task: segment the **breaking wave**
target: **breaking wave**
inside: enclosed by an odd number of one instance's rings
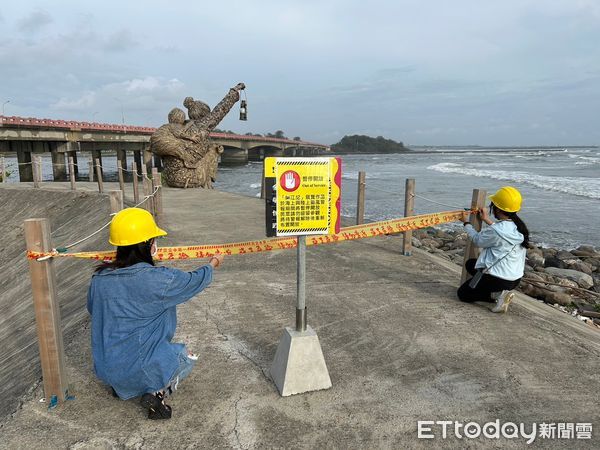
[[[458,164],[450,163],[439,163],[439,164],[428,166],[427,169],[444,173],[450,173],[495,179],[505,181],[510,181],[532,185],[543,189],[566,193],[596,199],[600,199],[600,179],[568,177],[558,177],[538,175],[526,172],[513,171],[515,172],[492,170],[484,170],[465,167]]]

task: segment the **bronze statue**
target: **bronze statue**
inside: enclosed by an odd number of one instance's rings
[[[163,161],[164,169],[162,173],[164,183],[172,187],[201,187],[211,189],[217,173],[218,157],[223,151],[223,147],[213,144],[210,139],[210,133],[221,121],[239,99],[239,92],[245,88],[244,83],[239,83],[220,101],[212,111],[206,103],[195,100],[191,97],[186,97],[183,104],[188,110],[189,121],[185,121],[185,114],[180,108],[174,108],[169,114],[168,119],[169,123],[161,126],[152,134],[150,142],[150,148],[152,152],[161,156]]]

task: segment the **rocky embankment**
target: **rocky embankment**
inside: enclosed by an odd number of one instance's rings
[[[600,250],[588,245],[582,245],[576,249],[568,251],[551,248],[543,248],[535,247],[527,250],[527,257],[524,276],[518,290],[530,296],[545,302],[590,324],[600,328]],[[413,246],[436,254],[457,264],[462,266],[467,237],[464,231],[447,231],[431,228],[413,232]]]

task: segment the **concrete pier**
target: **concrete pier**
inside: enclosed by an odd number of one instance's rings
[[[17,161],[19,165],[19,179],[25,182],[29,182],[33,181],[33,169],[31,164],[32,160],[31,154],[32,150],[31,142],[21,141],[11,143],[11,148],[16,149],[17,157]]]
[[[225,149],[221,156],[220,164],[225,165],[231,165],[246,164],[248,161],[248,150],[244,149],[232,148],[225,148]]]
[[[112,448],[524,448],[525,439],[441,438],[438,426],[436,439],[417,439],[418,420],[442,420],[484,423],[494,421],[524,423],[527,428],[542,422],[593,423],[593,440],[535,440],[539,448],[597,448],[600,419],[596,393],[600,388],[600,334],[573,318],[525,296],[517,296],[507,315],[491,314],[486,305],[460,303],[454,294],[460,275],[459,267],[414,248],[412,257],[402,256],[402,236],[388,236],[307,248],[306,285],[311,326],[317,331],[332,382],[331,389],[281,398],[268,372],[284,327],[293,325],[296,296],[295,252],[291,250],[226,257],[209,288],[178,308],[178,329],[175,337],[201,356],[196,367],[168,402],[173,408],[173,419],[163,425],[146,419],[137,399],[125,402],[112,398],[108,388],[95,379],[92,368],[89,323],[83,322],[65,343],[68,372],[76,399],[50,412],[39,400],[43,394],[40,385],[31,391],[13,418],[5,418],[0,431],[5,448]],[[236,242],[264,238],[264,206],[261,200],[209,190],[164,188],[164,227],[169,234],[160,245]],[[94,261],[69,261],[70,272],[87,277]],[[59,295],[79,296],[81,309],[86,303],[84,281]],[[207,261],[187,261],[168,264],[188,271]],[[78,189],[98,190],[94,183],[78,183]],[[68,189],[68,183],[48,183],[50,189]],[[105,183],[106,191],[118,188],[116,183]],[[132,192],[125,192],[126,203],[131,204]],[[90,222],[80,235],[94,230]],[[69,239],[58,234],[56,245]],[[15,249],[15,258],[22,257],[22,250]]]

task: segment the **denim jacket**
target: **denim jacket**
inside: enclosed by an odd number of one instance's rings
[[[116,269],[105,269],[93,275],[88,292],[87,308],[92,317],[92,350],[95,373],[101,380],[114,388],[120,398],[126,399],[157,391],[167,386],[179,365],[178,354],[185,348],[184,344],[171,343],[176,327],[176,306],[192,298],[212,281],[212,265],[205,265],[191,272],[186,272],[166,267],[156,267],[146,263],[139,263],[132,266]]]

